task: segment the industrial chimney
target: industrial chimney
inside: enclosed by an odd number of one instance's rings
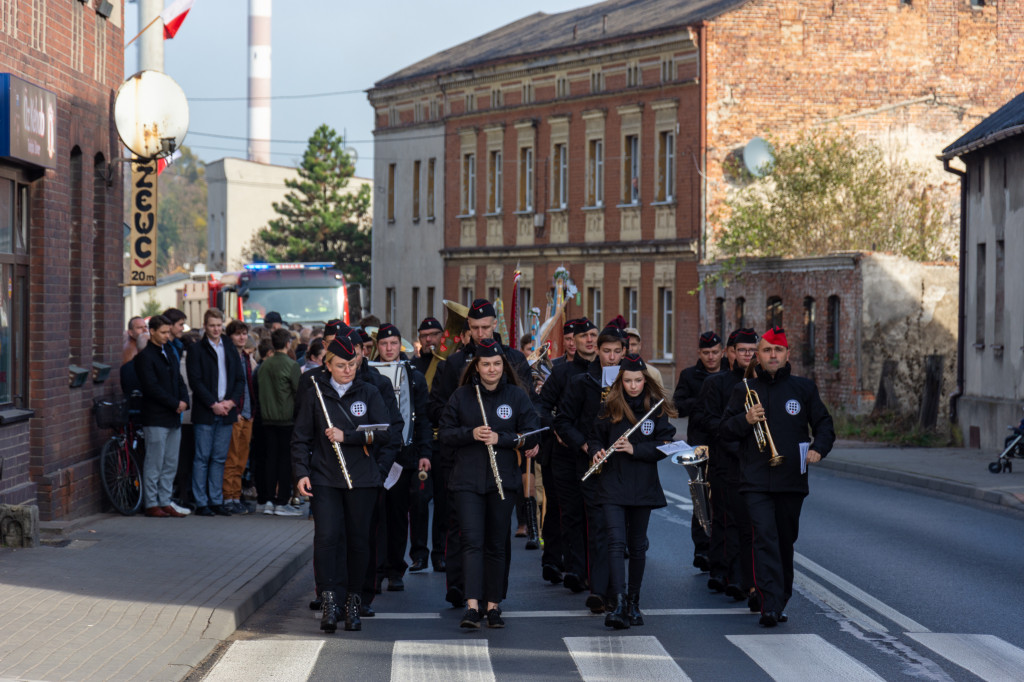
[[[248,160],[270,164],[271,104],[271,0],[249,0],[249,70],[248,93]]]

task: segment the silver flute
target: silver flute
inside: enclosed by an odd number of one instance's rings
[[[352,482],[339,442],[332,442],[333,448],[336,455],[345,479],[349,489],[353,488]],[[333,425],[329,416],[323,396],[315,378],[312,382],[324,414],[328,428],[333,429]]]
[[[491,467],[495,480],[499,496],[501,500],[506,499],[503,490],[502,480],[500,475],[496,458],[496,454],[491,444],[485,443],[489,457]],[[479,385],[475,385],[476,393],[482,416],[484,426],[489,427],[485,410]]]
[[[611,456],[616,451],[613,445],[607,449],[602,457],[591,466],[585,473],[581,480],[584,481],[594,473],[599,471],[602,466]],[[630,429],[617,439],[627,438],[640,427],[640,425],[652,415],[661,405],[665,399],[661,399],[642,417]]]

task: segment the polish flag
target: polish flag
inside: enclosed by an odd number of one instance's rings
[[[182,154],[180,150],[176,150],[172,155],[158,159],[157,164],[157,174],[158,176],[169,166],[173,165],[174,161],[181,157]]]
[[[194,0],[174,0],[161,14],[164,24],[164,39],[173,39],[187,15],[193,4]]]

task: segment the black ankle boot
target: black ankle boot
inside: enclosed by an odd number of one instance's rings
[[[321,607],[322,615],[320,625],[320,629],[331,634],[337,630],[337,608],[334,591],[325,591],[321,593],[322,609]]]
[[[617,629],[626,629],[630,627],[628,620],[629,612],[629,602],[625,594],[616,594],[613,609],[607,612],[605,620],[605,626]]]
[[[360,595],[356,594],[349,594],[345,604],[345,631],[361,631],[360,609],[361,601]]]
[[[638,605],[639,601],[639,593],[631,593],[628,598],[629,603],[628,612],[628,619],[631,626],[640,626],[644,625],[643,615]]]

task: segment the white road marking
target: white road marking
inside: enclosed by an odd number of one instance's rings
[[[373,619],[376,620],[441,620],[441,613],[385,613],[377,612]]]
[[[644,615],[659,616],[685,616],[708,615],[738,615],[750,612],[745,608],[716,608],[694,609],[642,609]],[[594,614],[587,610],[553,610],[551,611],[504,611],[501,615],[505,618],[549,618],[572,617],[589,617],[604,618],[604,614]]]
[[[691,498],[683,496],[668,490],[663,490],[664,494],[669,498],[679,502],[690,504],[692,505],[692,501]]]
[[[204,682],[235,682],[240,679],[249,682],[273,682],[284,679],[299,680],[306,680],[310,675],[324,644],[323,640],[264,639],[266,640],[241,640],[232,642],[224,654],[204,679]]]
[[[884,626],[854,607],[834,593],[819,583],[813,580],[801,572],[794,570],[794,583],[801,589],[812,595],[831,608],[862,627],[868,632],[888,633],[888,629]]]
[[[392,682],[408,682],[408,680],[435,680],[449,682],[471,681],[476,682],[494,681],[496,679],[490,661],[488,645],[487,640],[401,640],[395,642],[392,655],[391,678]]]
[[[882,678],[857,660],[815,634],[799,634],[795,635],[727,635],[727,639],[739,648],[769,675],[775,680],[791,682],[830,680],[885,682]]]
[[[993,635],[975,634],[914,633],[908,632],[907,636],[915,640],[941,656],[988,682],[1006,681],[1011,682],[1021,679],[1024,669],[1024,650],[1014,646]]]
[[[676,663],[655,637],[643,636],[605,637],[564,637],[564,641],[584,682],[621,682],[626,679],[634,682],[653,681],[664,682],[676,680],[685,681],[690,679]]]

